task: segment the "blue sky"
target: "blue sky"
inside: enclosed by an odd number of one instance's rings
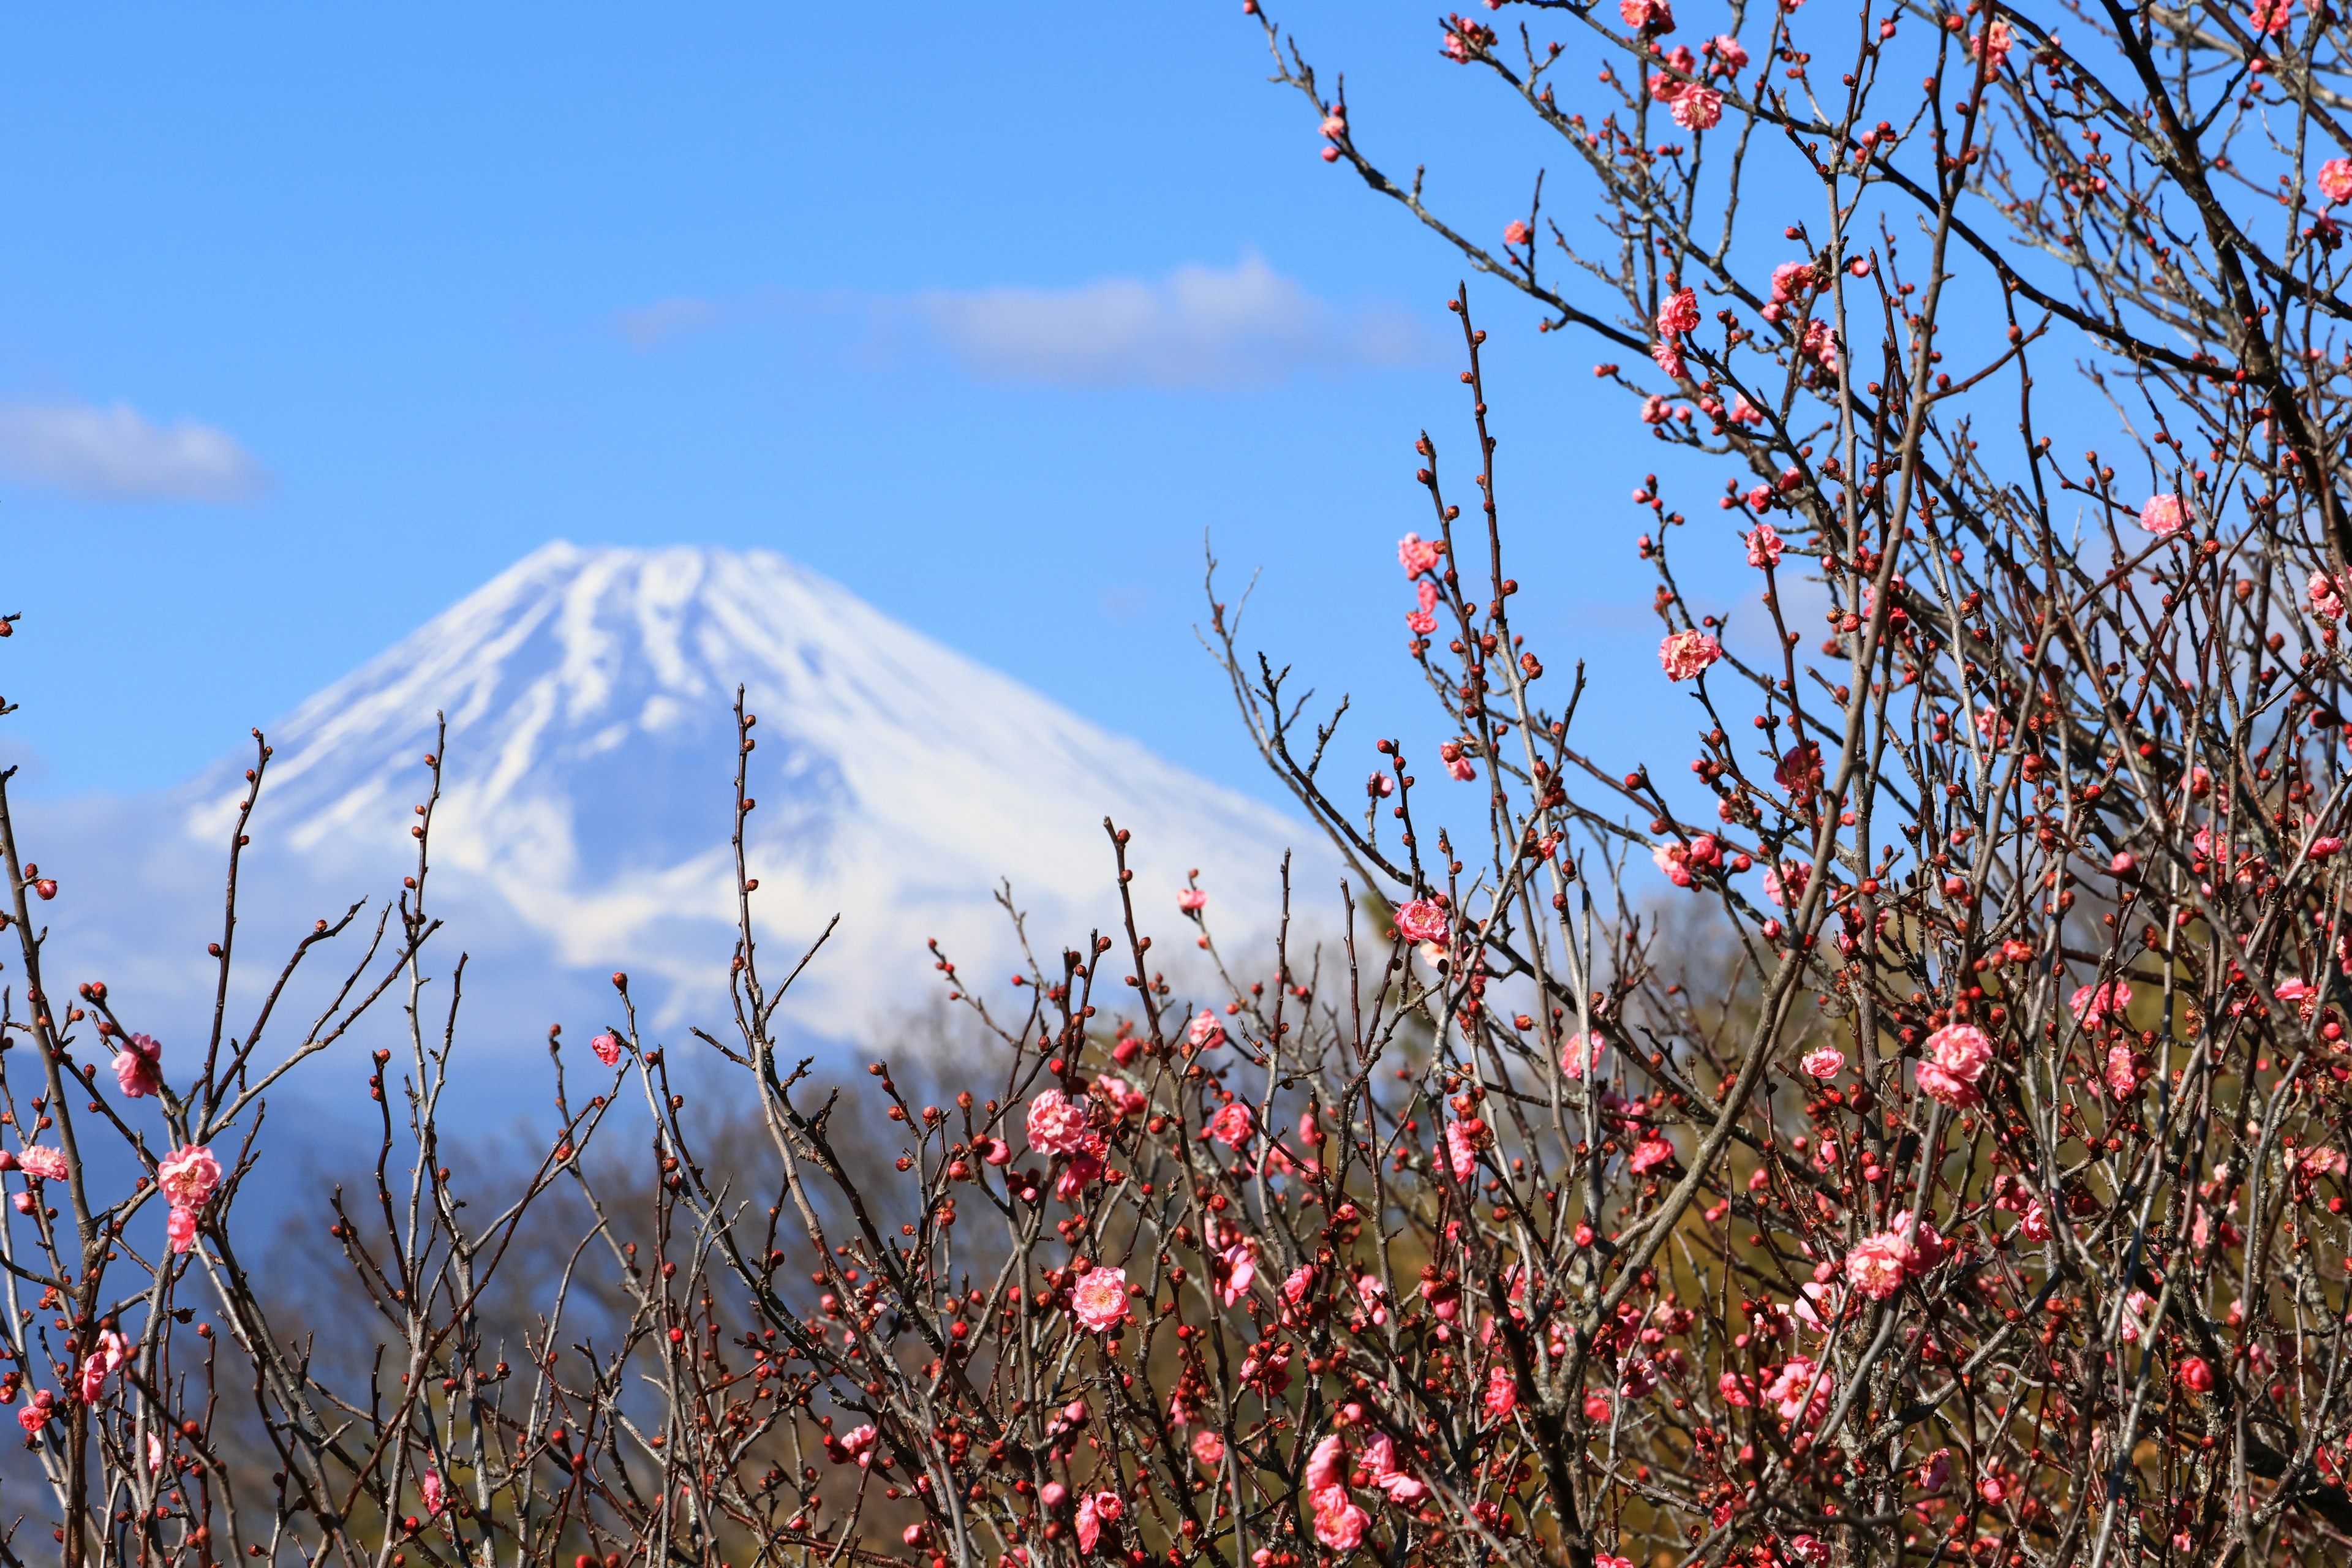
[[[1426,521],[1409,444],[1422,425],[1467,452],[1445,298],[1461,268],[1399,212],[1323,163],[1304,102],[1266,84],[1264,45],[1236,5],[905,6],[885,13],[712,5],[658,16],[605,6],[86,10],[17,6],[0,13],[0,159],[12,243],[0,252],[0,607],[26,613],[0,690],[25,706],[0,741],[42,794],[166,787],[547,540],[770,547],[803,560],[910,623],[1219,780],[1269,798],[1193,636],[1202,531],[1236,574],[1262,567],[1265,636],[1325,689],[1353,688],[1381,719],[1410,691],[1393,540]],[[1505,484],[1531,590],[1520,614],[1555,668],[1587,655],[1605,675],[1588,739],[1605,752],[1666,762],[1682,714],[1659,675],[1629,492],[1654,460],[1622,398],[1593,392],[1589,343],[1536,336],[1530,313],[1491,287],[1484,292]],[[1287,4],[1278,9],[1326,68],[1345,67],[1360,142],[1399,166],[1424,157],[1448,209],[1483,234],[1521,212],[1540,149],[1490,85],[1436,58],[1437,28],[1412,8]]]

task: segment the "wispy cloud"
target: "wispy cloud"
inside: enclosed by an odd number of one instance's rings
[[[100,500],[234,501],[251,498],[268,487],[268,475],[258,462],[226,431],[186,419],[160,426],[124,402],[106,407],[78,404],[0,404],[0,468],[17,479]]]
[[[767,293],[730,300],[675,297],[615,317],[615,330],[643,349],[691,333],[778,318],[803,320],[864,316],[874,340],[886,349],[913,342],[941,350],[975,378],[1085,388],[1142,387],[1206,390],[1244,389],[1276,384],[1303,373],[1336,375],[1402,365],[1424,358],[1431,345],[1424,329],[1401,307],[1373,302],[1340,305],[1319,299],[1254,254],[1227,268],[1187,264],[1160,279],[1113,278],[1060,289],[1009,287],[888,296]]]

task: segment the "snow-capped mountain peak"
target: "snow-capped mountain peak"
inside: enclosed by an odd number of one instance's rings
[[[1008,877],[1046,942],[1074,940],[1117,908],[1105,815],[1133,829],[1137,887],[1159,923],[1189,868],[1199,867],[1228,926],[1266,923],[1286,846],[1317,870],[1333,863],[1308,828],[1192,775],[881,614],[839,586],[772,553],[695,549],[590,549],[550,543],[276,724],[260,820],[314,873],[399,874],[439,710],[448,721],[444,795],[436,820],[436,870],[453,873],[442,906],[520,924],[562,965],[666,978],[671,1012],[723,983],[731,910],[732,700],[739,683],[757,717],[748,850],[772,943],[807,940],[838,911],[840,929],[796,1001],[803,1024],[848,1033],[878,987],[913,992],[927,978],[926,937],[972,958],[1010,956],[992,890]],[[220,843],[243,791],[238,760],[195,784],[182,821],[197,841]]]

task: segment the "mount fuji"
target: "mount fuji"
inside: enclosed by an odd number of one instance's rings
[[[839,586],[773,553],[547,544],[268,729],[273,752],[255,814],[238,942],[268,965],[318,917],[392,890],[409,868],[437,710],[447,723],[430,905],[451,927],[435,944],[467,950],[467,1016],[511,1047],[543,1036],[551,1016],[600,1026],[614,1011],[606,974],[619,968],[656,1027],[720,1021],[732,939],[731,785],[736,687],[757,716],[747,852],[768,970],[841,920],[784,1005],[793,1028],[843,1041],[871,1032],[936,987],[925,940],[934,938],[971,974],[1013,967],[1015,935],[995,896],[1006,879],[1044,954],[1115,924],[1118,900],[1104,816],[1131,829],[1137,910],[1166,944],[1187,950],[1173,896],[1196,867],[1222,937],[1248,939],[1272,929],[1286,848],[1302,904],[1336,899],[1339,862],[1311,828],[1189,773],[883,615]],[[53,907],[59,942],[79,973],[104,974],[137,1018],[142,996],[184,1038],[208,1018],[222,865],[250,757],[231,756],[163,800],[51,803],[35,820],[68,890]]]

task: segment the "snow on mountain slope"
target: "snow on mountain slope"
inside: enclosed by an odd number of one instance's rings
[[[1200,867],[1220,930],[1239,937],[1271,926],[1284,848],[1297,847],[1296,885],[1322,907],[1336,898],[1337,861],[1309,828],[1197,778],[884,616],[840,587],[776,555],[690,549],[587,549],[548,544],[268,730],[275,750],[257,820],[257,844],[299,863],[310,883],[380,893],[404,868],[437,709],[448,716],[444,797],[436,820],[436,907],[468,943],[485,924],[515,933],[499,959],[512,985],[530,948],[572,980],[622,967],[665,1021],[713,1016],[730,954],[732,700],[739,682],[757,717],[750,858],[770,973],[839,912],[842,922],[787,1008],[800,1026],[826,1036],[853,1036],[932,983],[923,940],[936,935],[968,973],[989,973],[1012,959],[1009,928],[992,894],[1009,877],[1040,948],[1055,952],[1117,911],[1105,815],[1133,829],[1138,906],[1166,946],[1179,945],[1173,896],[1188,868]],[[235,758],[196,782],[182,799],[183,847],[225,843],[247,759]]]

